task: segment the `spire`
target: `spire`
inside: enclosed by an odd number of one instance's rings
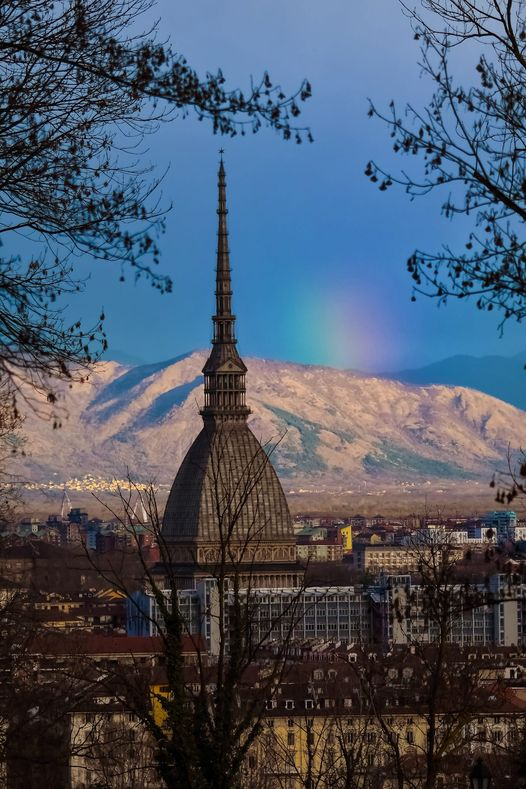
[[[232,312],[232,293],[231,274],[228,243],[225,170],[221,151],[221,155],[218,176],[218,231],[215,296],[216,300],[216,310],[213,316],[213,327],[212,350],[203,370],[205,378],[205,406],[200,412],[205,420],[222,421],[245,421],[250,411],[245,402],[245,380],[246,368],[237,350],[237,341],[235,337],[235,316]]]
[[[228,242],[227,218],[228,210],[226,206],[226,184],[224,164],[221,151],[221,156],[218,177],[218,235],[216,277],[216,313],[213,317],[214,328],[213,343],[236,343],[235,336],[235,318],[231,310],[232,295],[231,276]]]

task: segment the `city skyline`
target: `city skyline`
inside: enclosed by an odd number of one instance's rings
[[[28,789],[129,789],[342,789],[346,787],[437,789],[446,785],[526,789],[526,389],[526,344],[519,324],[499,333],[500,308],[524,321],[526,248],[519,230],[526,217],[525,123],[515,111],[515,96],[526,99],[522,74],[526,18],[523,0],[501,17],[505,38],[481,25],[498,23],[499,4],[436,1],[441,23],[461,25],[441,39],[429,86],[418,77],[418,41],[405,0],[364,4],[227,0],[186,5],[160,0],[8,0],[0,11],[3,112],[0,139],[3,206],[0,323],[2,494],[0,505],[0,583],[3,650],[0,655],[0,785]],[[489,312],[459,301],[443,308],[412,292],[412,279],[476,298]],[[429,113],[419,132],[408,130],[398,107],[408,99]],[[469,80],[473,53],[484,91],[459,92],[448,68]],[[406,191],[429,192],[422,201],[397,190],[387,172],[407,162]],[[440,35],[422,20],[423,60]],[[391,127],[368,100],[393,109]],[[457,128],[443,124],[442,94]],[[451,284],[442,287],[440,244]],[[421,0],[422,13],[433,12],[436,0]],[[451,197],[434,192],[450,183]]]

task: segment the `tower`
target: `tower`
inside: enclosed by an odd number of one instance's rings
[[[247,424],[250,410],[246,403],[245,377],[248,370],[238,352],[235,331],[235,316],[232,311],[232,287],[228,240],[225,168],[221,157],[218,176],[218,221],[215,295],[216,307],[213,322],[212,348],[204,369],[204,404],[200,411],[203,421],[203,428],[189,449],[174,480],[165,510],[162,533],[170,550],[171,560],[184,585],[192,585],[197,577],[209,575],[225,555],[247,585],[266,587],[286,587],[298,585],[302,572],[296,560],[295,541],[290,513],[281,484],[266,452]]]

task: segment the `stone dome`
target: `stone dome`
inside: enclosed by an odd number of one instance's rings
[[[163,524],[163,535],[167,542],[173,542],[218,544],[229,536],[233,541],[278,542],[293,539],[292,521],[284,493],[276,473],[265,451],[246,423],[246,421],[205,425],[193,443],[183,461],[175,479],[166,506]]]

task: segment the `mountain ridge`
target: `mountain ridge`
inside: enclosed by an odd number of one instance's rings
[[[526,411],[526,351],[507,357],[494,354],[480,357],[468,355],[455,355],[421,367],[386,373],[381,373],[381,377],[420,385],[437,384],[462,386],[479,390]]]
[[[495,468],[505,468],[508,447],[526,446],[526,419],[523,411],[483,393],[458,386],[408,384],[374,375],[313,365],[248,358],[247,399],[252,411],[249,425],[262,442],[278,442],[271,459],[287,488],[313,487],[348,490],[364,484],[402,486],[431,480],[451,483],[489,479]],[[134,367],[108,361],[97,365],[90,383],[64,390],[61,406],[66,415],[61,430],[53,430],[31,413],[27,418],[26,431],[31,437],[29,457],[18,459],[25,477],[39,483],[52,479],[65,482],[72,476],[97,475],[107,479],[125,477],[128,471],[141,482],[152,479],[169,486],[188,448],[202,426],[198,408],[203,399],[201,370],[208,351],[195,351],[172,360]]]

